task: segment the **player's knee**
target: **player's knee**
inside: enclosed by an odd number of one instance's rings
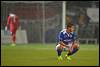
[[[62,50],[62,48],[59,43],[56,47],[56,50]]]
[[[73,48],[79,49],[79,44],[78,43],[74,43]]]
[[[79,49],[79,44],[77,44],[77,48]]]

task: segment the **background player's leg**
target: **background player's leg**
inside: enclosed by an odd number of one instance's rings
[[[16,32],[12,32],[11,36],[12,46],[15,46],[16,44]]]
[[[13,34],[14,33],[10,32],[11,34],[10,38],[11,42],[12,45],[13,43]]]
[[[13,35],[13,43],[16,44],[16,37],[17,36]]]

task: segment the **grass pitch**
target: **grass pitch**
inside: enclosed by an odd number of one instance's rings
[[[84,44],[85,45],[80,45],[80,48],[78,52],[73,55],[72,54],[72,59],[70,62],[66,62],[68,61],[65,59],[64,59],[60,62],[58,64],[57,59],[57,54],[55,48],[56,45],[54,44],[44,44],[46,45],[38,44],[19,44],[15,46],[14,47],[9,44],[4,44],[6,45],[1,45],[1,66],[99,66],[99,45],[90,45],[92,44],[88,45]],[[64,51],[62,54],[63,58],[65,54],[65,53]]]

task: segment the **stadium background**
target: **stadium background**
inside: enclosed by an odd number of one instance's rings
[[[64,61],[65,62],[60,65],[98,65],[99,63],[98,59],[99,57],[99,16],[99,1],[1,1],[1,45],[1,65],[42,65],[59,65],[57,64],[56,63],[56,55],[55,51],[56,41],[56,37],[59,32],[60,31],[64,28],[66,23],[72,22],[75,24],[76,28],[76,32],[78,35],[78,39],[80,43],[81,48],[77,55],[76,54],[72,63],[67,63]],[[4,29],[6,25],[7,21],[7,16],[8,18],[9,13],[15,13],[18,17],[19,15],[20,27],[17,32],[17,42],[18,46],[12,48],[9,43],[10,43],[10,36],[9,32],[7,33],[5,33]],[[75,64],[71,64],[74,62],[76,62]],[[77,60],[74,59],[78,58],[77,59]],[[41,45],[44,44],[46,45]],[[41,53],[41,57],[40,55]],[[48,60],[48,64],[47,62]],[[48,52],[45,52],[46,51]],[[37,61],[34,61],[35,60]],[[41,62],[42,61],[44,62]],[[91,63],[88,63],[89,62]]]
[[[56,38],[57,34],[63,27],[62,23],[64,16],[62,19],[63,9],[63,1],[32,1],[13,1],[2,1],[1,4],[1,28],[3,31],[6,24],[9,13],[14,13],[19,16],[20,21],[20,25],[21,29],[19,30],[24,30],[26,31],[26,35],[28,43],[54,43],[56,42]],[[93,8],[93,10],[91,12],[92,14],[94,9],[95,10],[96,7],[98,12],[99,6],[99,2],[97,1],[75,1],[77,2],[72,1],[68,1],[67,3],[66,1],[66,13],[65,11],[66,19],[65,17],[66,23],[67,23],[71,21],[75,24],[77,28],[77,33],[79,34],[78,38],[79,37],[81,43],[88,43],[89,40],[89,43],[98,43],[99,35],[99,23],[98,16],[94,16],[98,18],[97,19],[96,21],[90,19],[92,18],[88,16],[87,11],[88,8]],[[98,13],[96,12],[97,14],[95,15],[99,15],[99,11]]]

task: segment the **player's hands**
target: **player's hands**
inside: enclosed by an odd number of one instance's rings
[[[73,50],[73,48],[69,48],[69,51],[72,52]]]
[[[65,45],[66,48],[71,48],[67,45]]]
[[[7,31],[7,26],[5,26],[5,31]]]

